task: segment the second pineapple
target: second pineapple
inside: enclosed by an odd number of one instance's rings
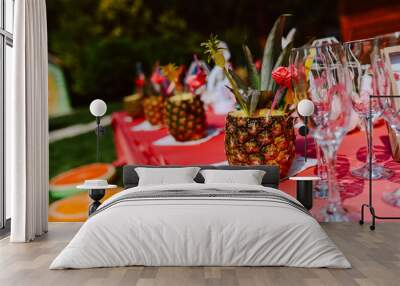
[[[166,123],[170,133],[177,141],[188,141],[201,139],[207,135],[206,126],[207,128],[205,109],[202,101],[199,96],[196,96],[190,93],[183,93],[170,97],[166,102],[166,106],[165,110],[166,114]]]

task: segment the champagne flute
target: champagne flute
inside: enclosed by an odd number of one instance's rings
[[[318,219],[321,221],[348,221],[349,219],[347,214],[343,208],[337,182],[336,173],[336,155],[343,138],[347,132],[350,121],[351,111],[351,102],[349,94],[350,79],[347,67],[345,64],[345,59],[343,47],[339,44],[324,44],[320,46],[312,46],[303,48],[293,49],[291,53],[291,57],[293,80],[293,87],[297,98],[307,98],[311,100],[314,105],[314,112],[310,118],[311,120],[309,128],[313,137],[322,150],[327,164],[328,184],[328,199],[327,206],[321,210]]]
[[[377,51],[374,47],[374,39],[366,39],[362,40],[354,41],[344,43],[347,65],[349,69],[352,87],[351,93],[351,97],[353,108],[359,116],[363,123],[367,139],[367,158],[372,158],[372,179],[386,179],[392,176],[393,172],[376,163],[375,154],[373,150],[373,146],[369,143],[370,137],[370,133],[374,131],[370,129],[369,120],[372,120],[372,126],[381,115],[383,111],[380,107],[376,98],[370,100],[370,96],[373,95],[373,74],[371,60]],[[361,167],[351,171],[351,174],[356,177],[364,179],[369,179],[369,162],[367,162]]]
[[[314,187],[315,193],[314,192],[314,197],[322,199],[327,199],[328,189],[327,166],[326,165],[324,157],[321,150],[320,146],[316,145],[317,166],[317,176],[321,179],[316,182],[316,183]]]

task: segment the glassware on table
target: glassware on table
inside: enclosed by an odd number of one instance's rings
[[[392,70],[384,52],[386,48],[400,46],[400,32],[393,33],[384,35],[375,38],[375,46],[378,52],[374,54],[373,62],[374,82],[374,94],[381,97],[378,98],[378,102],[383,111],[383,117],[391,128],[395,131],[396,135],[400,137],[400,98],[391,96],[400,96],[400,87],[395,88],[392,83]],[[400,207],[400,188],[391,192],[383,192],[383,200],[390,205]]]
[[[374,155],[373,145],[370,149],[370,132],[374,131],[369,129],[370,103],[371,101],[371,114],[372,126],[381,115],[383,111],[380,107],[375,97],[370,100],[370,96],[373,95],[373,72],[371,62],[371,60],[378,51],[375,46],[376,39],[366,39],[344,43],[345,54],[348,68],[349,68],[352,88],[351,91],[351,99],[353,108],[362,121],[367,139],[367,162],[361,167],[351,171],[352,175],[359,178],[369,179],[369,166],[368,158],[372,158],[372,179],[386,179],[392,176],[393,172],[376,163],[375,153]]]
[[[351,88],[350,80],[348,70],[345,64],[344,48],[339,44],[323,44],[325,45],[293,49],[291,53],[291,67],[293,76],[293,88],[297,99],[309,98],[314,104],[314,113],[310,118],[310,124],[309,128],[313,137],[322,150],[327,164],[328,184],[328,198],[326,207],[321,210],[318,219],[322,221],[348,221],[349,219],[346,212],[343,208],[337,182],[336,173],[336,158],[338,148],[347,132],[350,121],[351,111],[351,102],[349,94],[349,88]]]

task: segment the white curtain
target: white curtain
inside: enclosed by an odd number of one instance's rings
[[[45,0],[16,0],[15,4],[14,33],[14,49],[13,93],[6,100],[6,187],[11,189],[11,231],[10,242],[27,242],[32,240],[46,232],[48,227],[48,114],[47,107],[48,101],[48,63],[46,9]]]

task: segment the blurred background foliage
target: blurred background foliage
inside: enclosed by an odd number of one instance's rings
[[[162,65],[171,62],[188,65],[192,59],[193,53],[201,54],[200,43],[209,37],[211,33],[218,34],[219,38],[227,42],[232,52],[234,65],[241,65],[243,61],[241,47],[246,42],[256,56],[260,56],[266,36],[276,18],[283,13],[290,13],[294,15],[288,27],[296,27],[298,31],[295,41],[296,45],[301,45],[312,37],[339,36],[339,29],[337,19],[337,1],[289,0],[274,1],[258,0],[204,0],[200,1],[176,0],[163,1],[149,0],[47,0],[49,52],[59,59],[66,76],[73,106],[86,104],[95,98],[102,98],[109,102],[116,101],[133,92],[136,62],[142,62],[146,73],[150,72],[155,61],[160,60]]]

